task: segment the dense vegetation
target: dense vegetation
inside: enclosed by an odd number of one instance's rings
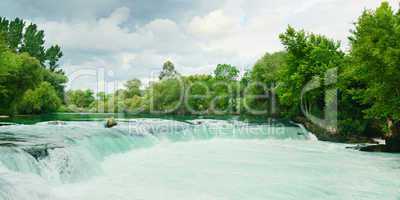
[[[56,45],[52,46],[47,49],[45,47],[44,32],[38,29],[35,24],[29,24],[18,18],[11,21],[4,18],[0,18],[0,113],[12,115],[19,113],[27,114],[53,112],[57,110],[64,95],[64,84],[68,81],[59,67],[58,62],[62,55],[60,47]]]
[[[387,2],[375,10],[366,10],[361,14],[349,36],[350,48],[348,52],[343,51],[339,42],[317,34],[295,29],[289,26],[287,30],[279,36],[285,50],[281,52],[268,53],[258,60],[252,69],[241,74],[236,67],[228,64],[217,64],[213,74],[207,74],[184,76],[177,72],[173,63],[169,61],[165,62],[159,76],[159,80],[152,82],[145,88],[138,79],[132,79],[125,84],[125,89],[121,89],[112,94],[99,93],[95,94],[89,90],[67,91],[65,106],[58,110],[78,112],[118,112],[141,113],[188,114],[204,115],[209,114],[247,114],[284,117],[296,120],[327,118],[316,123],[330,133],[345,136],[380,136],[388,138],[387,142],[400,141],[400,56],[400,12],[394,12]],[[26,27],[24,22],[18,18],[10,22],[1,18],[0,23],[1,38],[0,43],[0,90],[1,112],[41,113],[54,111],[63,103],[60,99],[63,95],[63,84],[66,80],[57,64],[62,55],[60,47],[54,46],[44,49],[44,33],[40,31],[32,24]]]

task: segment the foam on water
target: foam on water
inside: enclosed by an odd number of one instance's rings
[[[104,129],[102,122],[69,122],[65,125],[57,126],[41,123],[34,125],[18,125],[0,128],[0,160],[0,200],[59,200],[114,199],[118,200],[149,199],[315,199],[400,199],[400,156],[388,154],[369,154],[346,149],[344,145],[314,141],[312,134],[300,126],[272,124],[250,124],[236,121],[208,120],[196,120],[181,122],[170,120],[148,119],[136,119],[122,122],[112,129]]]

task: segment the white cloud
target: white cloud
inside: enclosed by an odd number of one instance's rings
[[[192,19],[188,25],[188,31],[194,35],[198,37],[207,38],[222,37],[234,32],[240,25],[240,20],[236,17],[226,15],[223,10],[215,10],[202,17],[200,16],[196,16]]]

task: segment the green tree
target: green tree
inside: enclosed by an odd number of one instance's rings
[[[244,97],[247,108],[262,113],[268,113],[268,111],[272,111],[270,105],[271,105],[272,89],[277,85],[275,84],[279,81],[278,76],[278,72],[283,68],[285,64],[286,52],[278,52],[271,54],[267,53],[261,58],[256,62],[252,69],[250,76],[250,80],[246,88],[246,93]]]
[[[22,100],[20,104],[19,109],[21,113],[30,114],[50,113],[53,112],[57,111],[61,104],[61,101],[57,95],[56,91],[55,90],[51,85],[51,84],[46,82],[42,82],[38,87],[34,89],[30,89],[26,91]]]
[[[125,93],[125,98],[131,98],[135,96],[141,96],[141,88],[140,90],[141,85],[141,81],[138,79],[134,79],[130,80],[125,83],[125,87],[126,89],[124,93]]]
[[[185,97],[185,109],[186,107],[188,113],[195,114],[207,114],[211,111],[209,110],[210,106],[210,101],[212,96],[211,89],[212,89],[213,77],[209,75],[190,75],[192,76],[185,77],[185,82],[187,86],[186,88]]]
[[[40,64],[36,59],[31,57],[27,54],[16,54],[10,51],[6,46],[4,40],[0,39],[0,55],[0,112],[9,114],[13,114],[17,111],[16,106],[21,99],[26,90],[31,89],[37,86],[43,79],[43,70]]]
[[[15,52],[17,51],[20,46],[23,36],[23,29],[25,25],[25,22],[22,20],[18,18],[17,18],[9,23],[8,31],[8,35],[7,39],[9,44],[9,48]]]
[[[60,46],[56,45],[55,46],[51,46],[50,48],[46,50],[45,56],[48,63],[48,68],[51,70],[49,71],[55,72],[59,65],[58,63],[60,59],[63,55],[62,51],[61,50]]]
[[[373,118],[386,120],[387,126],[387,136],[393,138],[400,138],[400,78],[400,58],[400,11],[395,13],[388,3],[384,2],[380,7],[375,10],[365,10],[355,25],[355,29],[352,33],[350,40],[351,48],[350,53],[353,63],[353,75],[358,77],[366,86],[366,89],[359,92],[357,96],[365,104],[372,105],[365,111],[368,117]],[[400,150],[400,141],[398,148]]]
[[[27,26],[24,34],[23,41],[23,43],[20,50],[22,52],[26,52],[30,54],[32,56],[36,58],[43,64],[45,61],[46,57],[44,45],[45,42],[44,37],[44,31],[42,30],[38,30],[37,25],[35,24],[29,24],[31,25]]]
[[[301,101],[301,94],[303,87],[313,79],[318,77],[323,83],[325,73],[331,68],[340,67],[343,63],[344,54],[340,49],[340,43],[327,38],[325,36],[308,33],[302,30],[298,31],[289,26],[286,32],[280,35],[281,41],[287,52],[287,56],[285,56],[285,65],[279,72],[278,94],[280,102],[281,108],[284,107],[284,114],[288,116],[301,116],[302,114],[300,109]],[[309,110],[319,112],[323,110],[324,104],[324,95],[325,91],[324,87],[322,87],[307,93],[303,100],[314,103]]]
[[[251,80],[253,81],[260,82],[267,85],[269,87],[273,85],[275,85],[278,80],[278,71],[285,65],[285,61],[287,53],[285,52],[275,52],[277,53],[269,54],[271,53],[266,53],[262,58],[257,61],[253,67],[251,75]]]
[[[163,112],[170,113],[178,113],[182,112],[183,107],[183,101],[185,88],[184,84],[182,80],[177,78],[167,78],[169,79],[164,79],[158,82],[152,83],[146,91],[145,98],[147,102],[147,110],[155,113],[160,112],[165,113]]]
[[[215,78],[219,80],[230,80],[232,81],[237,79],[239,75],[239,70],[234,66],[227,64],[218,64],[215,70],[214,71]]]
[[[171,78],[173,78],[179,76],[179,74],[175,69],[175,68],[174,64],[170,61],[166,61],[163,65],[162,71],[160,72],[159,79],[160,80]]]
[[[75,105],[80,108],[89,108],[89,106],[95,101],[94,92],[88,89],[86,90],[71,90],[66,93],[67,104],[71,104]]]
[[[47,70],[42,70],[44,71],[43,76],[43,80],[50,83],[55,89],[57,91],[57,95],[58,95],[60,99],[64,99],[65,93],[65,85],[68,81],[68,78],[62,73],[57,72],[53,72],[49,70],[45,69]]]

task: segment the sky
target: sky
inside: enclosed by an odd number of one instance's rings
[[[27,21],[38,24],[39,28],[44,30],[46,35],[46,45],[59,44],[64,52],[61,65],[70,79],[66,87],[70,89],[82,89],[89,88],[97,91],[112,88],[120,88],[126,80],[137,78],[146,84],[157,76],[166,60],[172,61],[180,73],[185,75],[198,73],[211,74],[218,63],[226,63],[235,65],[242,71],[249,69],[265,53],[283,50],[278,37],[290,25],[296,28],[324,35],[341,42],[343,51],[348,49],[347,37],[355,22],[364,9],[376,8],[382,1],[374,0],[190,0],[43,0],[0,0],[0,14],[9,18],[21,17]],[[400,0],[389,0],[390,4],[397,8]]]

